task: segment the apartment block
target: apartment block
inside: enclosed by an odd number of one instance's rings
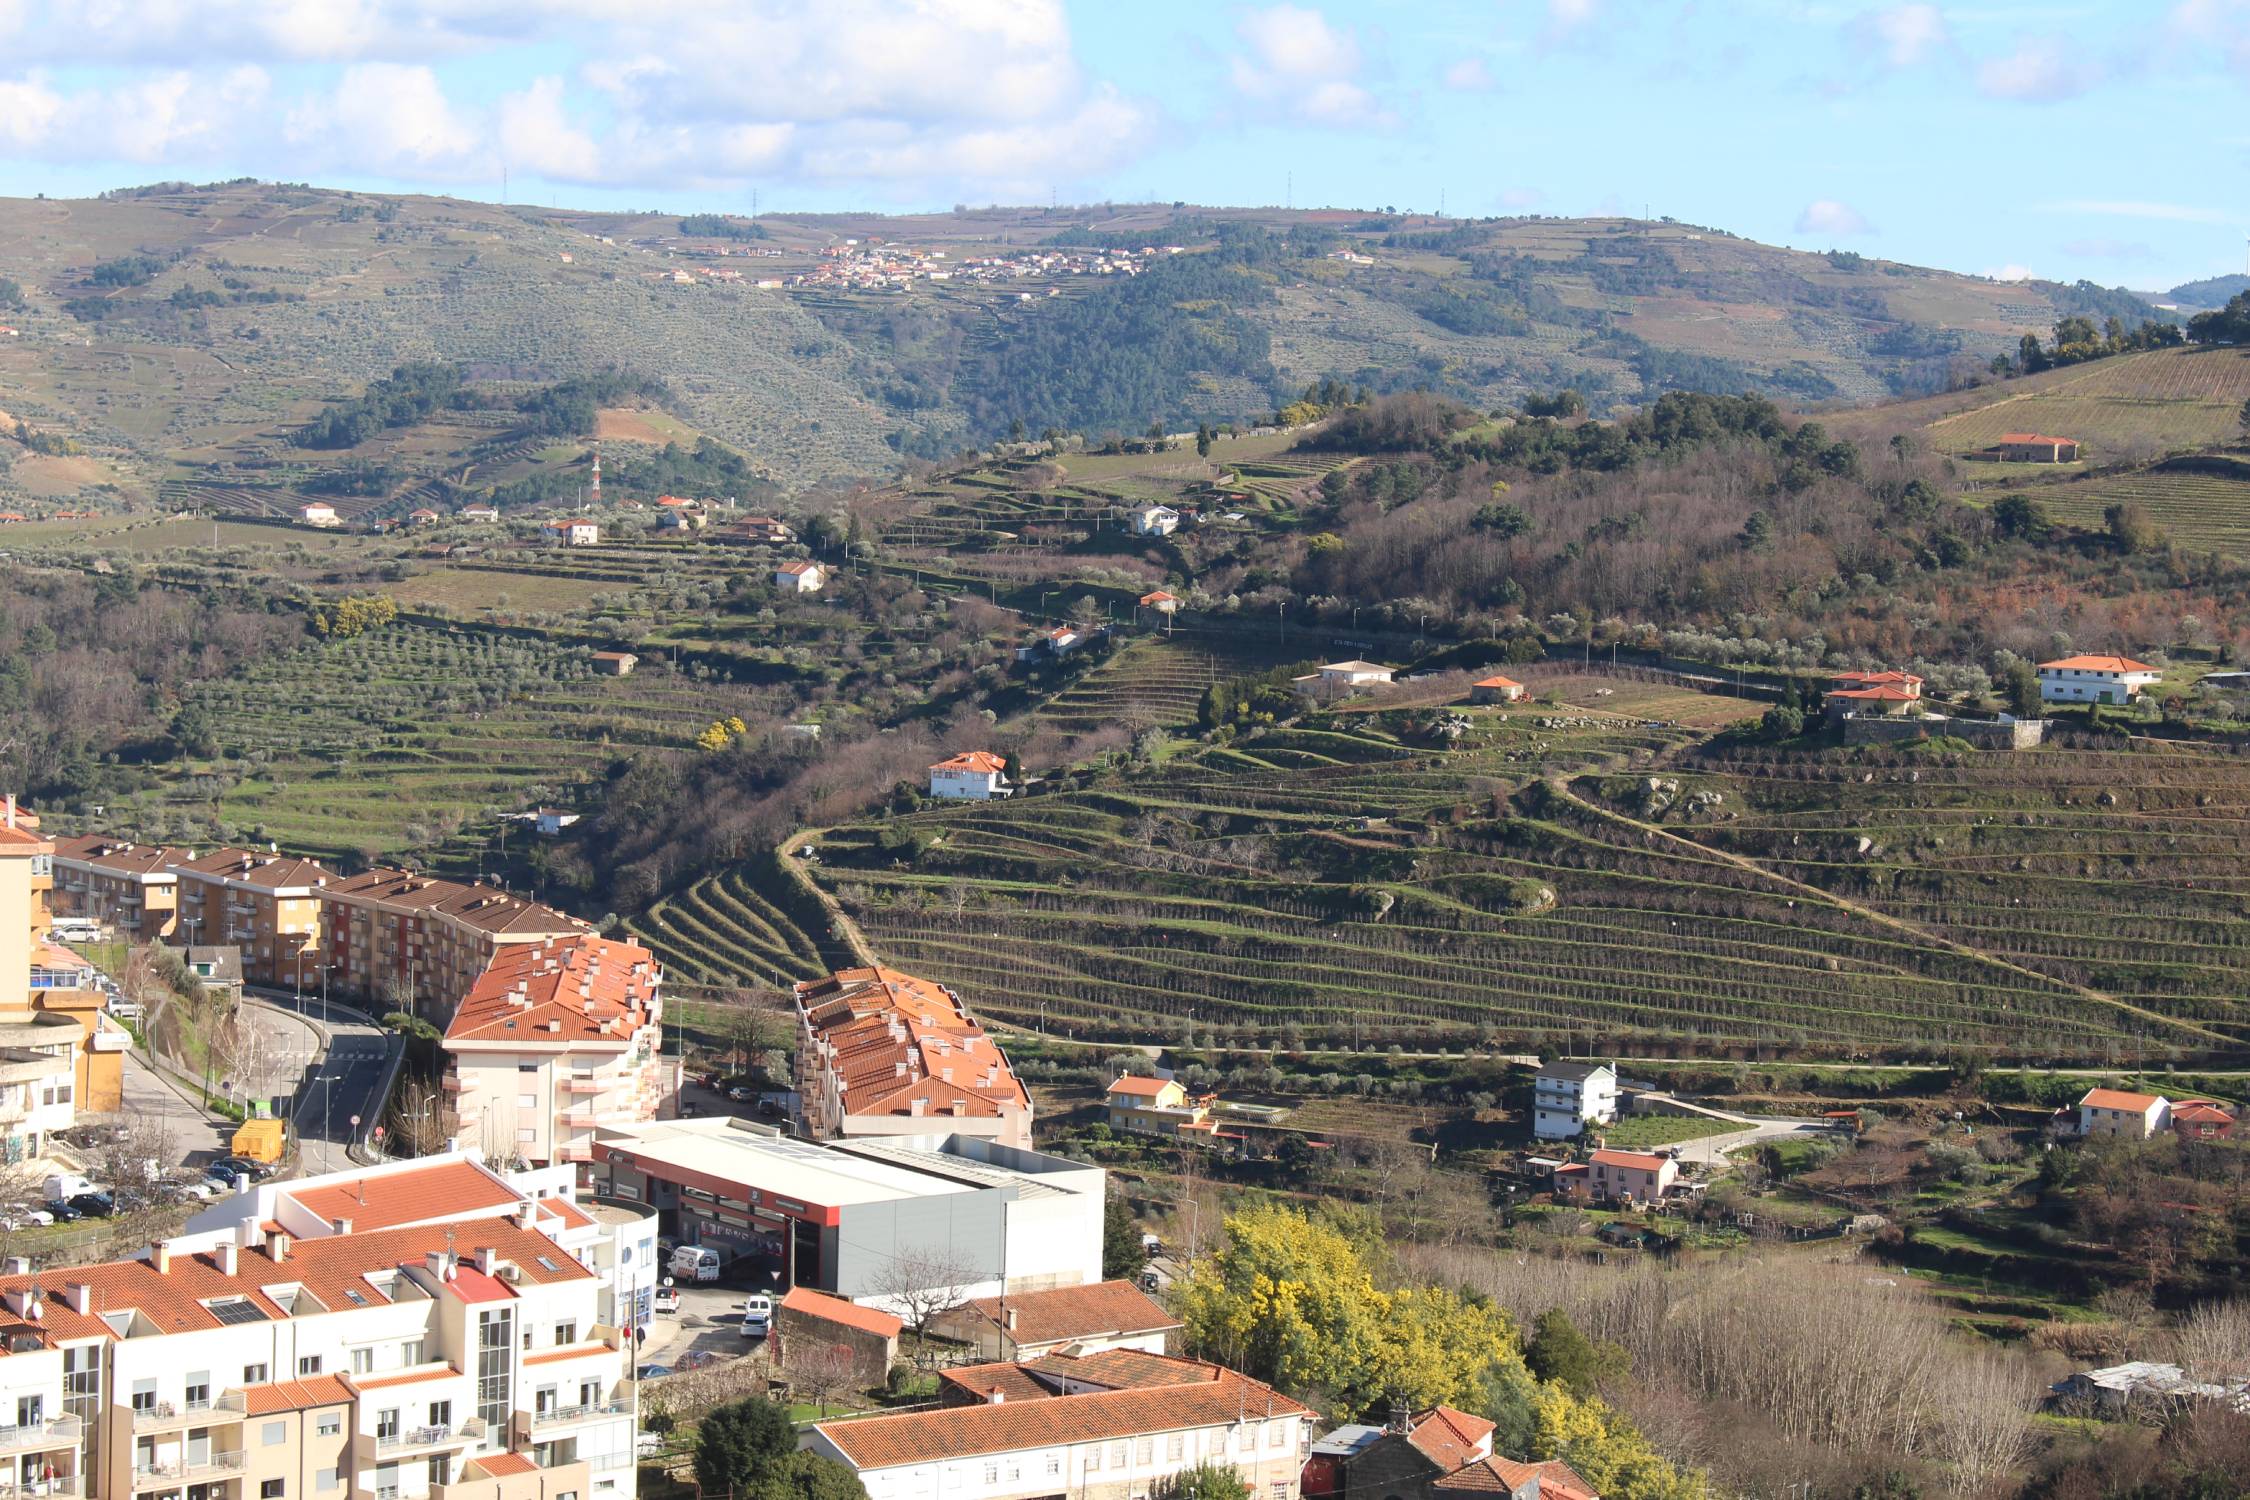
[[[794,987],[800,1033],[798,1068],[803,1122],[815,1138],[945,1133],[988,1137],[1006,1145],[1030,1148],[1033,1104],[1005,1057],[952,989],[884,967],[846,969]]]
[[[241,951],[244,979],[250,983],[301,990],[318,984],[321,944],[321,891],[336,877],[316,861],[277,853],[224,849],[175,862],[179,922],[192,941],[237,947]]]
[[[301,1240],[260,1221],[158,1243],[134,1259],[33,1275],[18,1261],[1,1278],[0,1405],[12,1401],[17,1425],[2,1432],[20,1486],[51,1496],[131,1500],[489,1500],[496,1482],[531,1473],[543,1478],[500,1490],[500,1500],[631,1497],[636,1406],[629,1335],[599,1322],[596,1276],[535,1226],[527,1204],[513,1216]]]
[[[120,1107],[123,1054],[131,1038],[104,1014],[93,965],[48,938],[56,849],[11,795],[0,803],[0,1163],[12,1164],[41,1154],[47,1134],[70,1127],[78,1111],[109,1112]]]
[[[192,852],[98,835],[85,835],[56,840],[54,847],[53,911],[56,915],[88,918],[112,927],[125,940],[139,942],[173,941],[177,926],[178,878],[173,864],[194,858]]]
[[[458,1145],[481,1147],[488,1159],[517,1158],[531,1165],[592,1163],[596,1130],[651,1122],[678,1095],[678,1062],[663,1057],[661,970],[650,950],[635,944],[582,936],[507,945],[462,997],[443,1040],[448,1062],[443,1085],[452,1102],[452,1135]]]
[[[446,1019],[499,953],[509,945],[592,936],[591,925],[534,902],[486,886],[448,881],[394,870],[379,870],[331,881],[319,890],[323,921],[323,961],[335,992]]]

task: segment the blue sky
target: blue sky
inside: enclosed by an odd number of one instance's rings
[[[0,193],[70,195],[159,178],[251,176],[496,199],[505,166],[513,200],[582,206],[749,209],[926,208],[969,202],[1144,200],[1444,209],[1457,215],[1650,211],[1803,248],[1839,247],[1957,270],[2155,287],[2244,267],[2250,132],[2250,0],[2063,4],[1835,4],[1774,0],[1371,0],[1232,5],[1175,0],[414,0],[0,0]]]

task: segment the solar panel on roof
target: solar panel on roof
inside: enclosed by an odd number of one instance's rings
[[[269,1320],[266,1313],[247,1298],[231,1298],[207,1303],[207,1308],[222,1324],[245,1324]]]

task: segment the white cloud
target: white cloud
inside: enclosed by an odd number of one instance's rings
[[[2019,263],[2012,262],[1995,269],[1988,269],[1981,273],[1985,278],[2005,282],[2022,282],[2034,279],[2034,274],[2030,268]]]
[[[2222,54],[2233,68],[2250,74],[2250,0],[2182,0],[2169,14],[2165,28],[2175,45]]]
[[[1821,199],[1808,204],[1798,217],[1795,226],[1797,232],[1842,237],[1864,236],[1873,232],[1873,227],[1865,217],[1847,204],[1831,199]]]
[[[1911,3],[1865,12],[1855,18],[1848,30],[1852,39],[1862,50],[1879,54],[1881,61],[1891,68],[1910,68],[1951,49],[1954,40],[1943,13],[1935,4]]]
[[[2041,212],[2141,219],[2180,223],[2223,224],[2235,222],[2234,216],[2219,210],[2164,202],[2135,200],[2066,200],[2038,205]]]
[[[1243,13],[1235,28],[1243,49],[1232,60],[1229,73],[1238,92],[1251,103],[1308,123],[1340,125],[1390,122],[1372,94],[1357,80],[1364,65],[1356,35],[1333,25],[1321,11],[1284,3]]]
[[[289,176],[344,172],[409,181],[492,180],[503,162],[521,175],[600,186],[740,186],[744,182],[909,181],[918,195],[1030,192],[1097,177],[1137,152],[1156,125],[1150,106],[1088,78],[1077,60],[1064,0],[827,0],[814,10],[774,0],[542,0],[201,0],[53,0],[22,8],[30,29],[6,49],[19,70],[49,56],[126,83],[64,87],[53,73],[0,74],[0,147],[37,159],[165,161]],[[267,60],[286,73],[289,97],[229,95],[235,119],[211,117],[221,70],[212,58]],[[1322,72],[1320,58],[1283,55],[1316,71],[1295,90],[1310,109],[1343,114],[1367,105],[1348,72]],[[82,135],[69,122],[116,114],[122,98],[146,118]],[[504,66],[475,72],[436,64],[481,53]],[[510,74],[504,64],[526,55],[534,62]],[[0,0],[2,24],[19,0]]]
[[[1465,92],[1484,92],[1492,90],[1497,84],[1484,57],[1470,56],[1457,60],[1442,71],[1441,80],[1448,89]]]
[[[1600,18],[1601,0],[1547,0],[1546,19],[1540,38],[1543,45],[1554,46],[1570,40],[1583,32]]]
[[[2070,40],[2060,37],[2026,37],[2012,53],[1986,59],[1977,67],[1978,90],[1989,98],[2029,102],[2058,102],[2084,94],[2103,79],[2101,65],[2079,54]]]
[[[2066,254],[2083,258],[2133,262],[2150,260],[2155,256],[2152,247],[2143,242],[2097,237],[2066,241],[2062,247]]]

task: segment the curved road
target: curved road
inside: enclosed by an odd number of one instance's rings
[[[312,996],[299,998],[289,992],[253,987],[245,992],[276,1023],[275,1036],[298,1038],[282,1052],[295,1064],[283,1074],[300,1079],[287,1102],[300,1144],[300,1172],[307,1176],[353,1167],[347,1153],[354,1141],[375,1125],[383,1089],[404,1039],[378,1026],[366,1013]],[[354,1116],[362,1122],[355,1132]]]

